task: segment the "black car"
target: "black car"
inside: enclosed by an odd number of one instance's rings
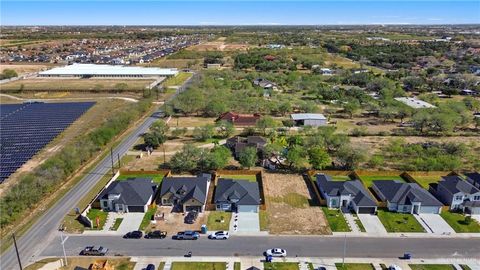
[[[155,270],[155,266],[152,264],[148,264],[146,268],[144,269],[147,270]]]
[[[123,238],[128,239],[139,239],[143,237],[143,232],[139,231],[131,231],[133,232],[129,232],[123,236]]]
[[[145,238],[152,239],[162,239],[166,237],[168,232],[157,230],[150,232],[145,235]]]
[[[190,211],[192,212],[188,212],[188,213],[185,217],[184,222],[188,224],[191,224],[195,223],[196,220],[198,216],[198,212],[196,211]]]

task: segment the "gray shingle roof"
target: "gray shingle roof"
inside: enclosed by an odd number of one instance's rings
[[[215,195],[214,199],[215,203],[232,203],[232,200],[239,200],[235,203],[238,205],[260,205],[260,197],[258,183],[256,182],[251,182],[247,180],[240,180],[226,179],[220,178],[215,191]]]
[[[465,176],[470,179],[475,183],[480,184],[480,173],[476,172],[471,172],[473,173],[465,173]]]
[[[470,183],[462,179],[461,177],[455,175],[453,176],[444,176],[442,180],[438,182],[438,185],[441,186],[453,194],[460,192],[462,192],[466,194],[471,194],[475,193],[480,192],[480,190],[474,186]]]
[[[434,196],[424,189],[415,183],[403,183],[398,181],[392,180],[374,180],[373,184],[382,194],[388,202],[403,205],[410,205],[415,202],[420,202],[424,206],[442,206],[443,204],[437,200]]]
[[[157,186],[153,183],[151,178],[130,178],[123,181],[114,181],[99,195],[99,199],[107,199],[109,194],[120,194],[119,199],[115,200],[115,203],[121,203],[127,205],[136,206],[145,205],[154,193]]]
[[[183,202],[187,201],[193,198],[205,204],[208,183],[211,178],[211,174],[203,174],[196,177],[165,177],[162,182],[160,193],[160,196],[164,196],[166,193],[171,192],[177,198]]]
[[[317,180],[316,183],[319,189],[323,189],[327,195],[332,196],[348,195],[351,194],[353,198],[353,200],[357,206],[377,206],[375,201],[370,194],[359,180],[339,181],[333,181],[329,175],[321,174],[317,174],[316,177]]]

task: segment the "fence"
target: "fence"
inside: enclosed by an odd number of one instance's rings
[[[322,206],[326,206],[327,204],[326,200],[322,197],[320,192],[316,184],[316,181],[312,178],[318,173],[315,171],[308,171],[306,177],[308,178],[310,185],[311,188],[314,192],[317,197],[318,200],[320,205]],[[322,171],[322,173],[326,173],[324,172]]]

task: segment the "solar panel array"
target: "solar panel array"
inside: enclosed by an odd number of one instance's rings
[[[91,107],[96,103],[94,102],[71,102],[69,103],[36,103],[14,104],[0,104],[0,184],[46,145],[63,131]]]

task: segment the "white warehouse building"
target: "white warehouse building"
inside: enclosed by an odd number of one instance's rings
[[[291,114],[291,117],[293,121],[294,121],[296,126],[314,126],[314,127],[327,125],[327,119],[323,114],[305,113],[301,113],[297,114]]]
[[[157,68],[133,66],[102,65],[95,64],[73,64],[62,67],[58,67],[37,73],[39,77],[76,77],[87,78],[91,77],[104,78],[115,78],[119,77],[124,78],[138,78],[161,77],[169,77],[178,75],[178,69],[168,68]]]

